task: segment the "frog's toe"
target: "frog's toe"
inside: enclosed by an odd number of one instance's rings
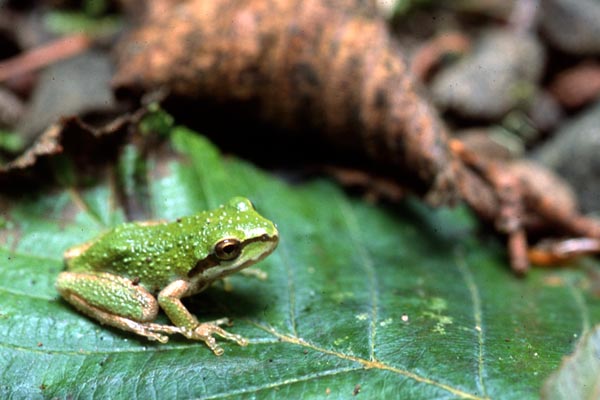
[[[249,342],[248,341],[248,340],[240,335],[234,334],[229,334],[231,335],[228,339],[237,343],[238,345],[243,346],[247,346]]]
[[[165,342],[166,344],[169,340],[169,337],[165,335],[160,334],[151,332],[146,332],[145,335],[150,341],[157,341],[164,344]]]
[[[211,321],[204,323],[207,324],[214,325],[218,327],[224,325],[231,326],[231,321],[226,317]]]
[[[219,325],[229,324],[229,321],[226,317],[215,321],[203,323],[199,325],[193,330],[193,339],[204,341],[209,348],[217,355],[221,355],[224,351],[217,343],[213,335],[217,335],[225,339],[233,341],[242,346],[246,346],[248,342],[246,339],[239,335],[230,333],[221,328]]]
[[[222,318],[220,319],[206,323],[207,324],[211,325],[211,332],[220,336],[228,340],[233,341],[242,346],[246,346],[248,343],[247,339],[246,339],[240,335],[228,332],[220,327],[222,325],[226,325],[231,326],[232,324],[228,318]]]
[[[215,355],[220,356],[224,353],[224,351],[222,347],[218,345],[214,337],[210,336],[205,339],[204,340],[205,344],[212,350]]]

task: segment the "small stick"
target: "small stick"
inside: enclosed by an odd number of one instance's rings
[[[91,42],[90,38],[82,34],[78,34],[60,38],[33,49],[27,51],[7,60],[0,62],[0,83],[16,76],[31,72],[59,61],[81,53],[90,47]]]
[[[583,237],[585,238],[574,238],[563,240],[544,240],[532,248],[528,252],[528,257],[531,262],[541,266],[549,266],[567,263],[577,257],[584,255],[591,255],[600,253],[600,239]]]
[[[450,53],[462,54],[467,52],[471,46],[469,38],[464,34],[460,32],[446,32],[426,42],[417,49],[412,59],[410,67],[413,74],[422,81],[427,81],[430,77],[434,69],[438,67],[444,55]]]

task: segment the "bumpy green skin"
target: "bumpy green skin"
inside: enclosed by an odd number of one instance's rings
[[[65,255],[67,270],[58,275],[56,286],[63,297],[83,313],[103,323],[163,342],[169,340],[164,334],[180,333],[191,339],[204,341],[218,356],[223,352],[211,335],[216,334],[244,345],[248,342],[239,336],[228,333],[218,326],[227,322],[224,318],[214,323],[199,323],[180,301],[182,297],[190,296],[203,290],[215,280],[222,278],[259,261],[274,250],[278,241],[278,233],[274,224],[257,213],[248,199],[236,197],[215,210],[203,212],[168,223],[155,222],[127,223],[108,231],[97,238],[67,251]],[[225,240],[229,244],[232,240],[237,242],[235,255],[219,253],[215,246]],[[175,326],[153,324],[160,305]]]
[[[127,223],[110,230],[97,238],[83,254],[67,261],[67,269],[74,272],[108,272],[132,279],[139,280],[139,284],[151,292],[156,293],[178,278],[185,278],[199,260],[204,260],[212,253],[214,245],[223,238],[236,238],[242,242],[265,233],[271,236],[276,235],[277,231],[273,223],[257,213],[247,199],[233,198],[229,203],[211,211],[201,212],[195,215],[181,218],[174,222],[147,226],[139,223]],[[237,209],[241,203],[243,210]]]

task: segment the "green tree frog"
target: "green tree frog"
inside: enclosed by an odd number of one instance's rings
[[[56,286],[63,298],[81,312],[105,324],[164,343],[168,341],[168,335],[181,334],[190,339],[202,341],[218,356],[224,352],[214,338],[215,334],[244,346],[248,341],[239,335],[229,333],[219,326],[228,323],[227,318],[201,323],[182,305],[181,298],[201,292],[213,282],[262,260],[276,248],[279,234],[274,223],[258,214],[249,199],[237,197],[216,209],[177,219],[173,222],[135,222],[122,224],[87,242],[69,249],[64,254],[67,270],[58,275]],[[160,307],[175,325],[164,325],[153,322],[157,316]]]

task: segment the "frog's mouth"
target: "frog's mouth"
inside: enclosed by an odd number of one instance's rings
[[[258,262],[262,260],[272,253],[277,247],[279,240],[278,235],[269,236],[265,234],[260,237],[248,240],[243,243],[244,250],[241,256],[231,262],[231,266],[226,266],[226,271],[230,273],[238,271]],[[253,252],[252,245],[257,244],[257,249]],[[265,251],[266,244],[268,246]]]

